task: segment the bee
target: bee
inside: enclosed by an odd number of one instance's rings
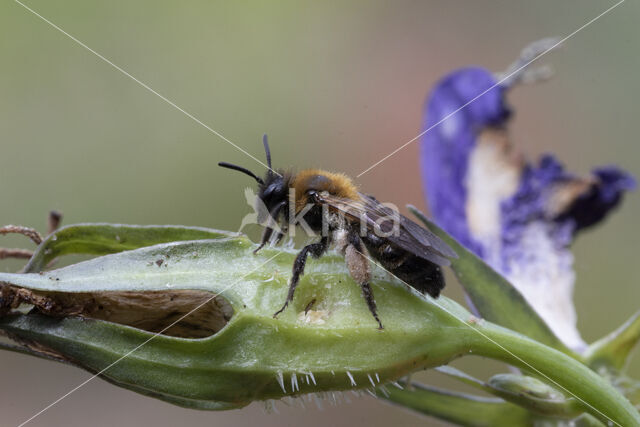
[[[342,253],[351,276],[360,286],[369,310],[378,324],[378,329],[383,329],[370,283],[371,278],[370,257],[391,273],[421,293],[437,298],[445,285],[441,267],[450,265],[449,258],[457,258],[457,254],[444,242],[430,231],[381,203],[371,196],[360,193],[350,178],[344,174],[315,169],[307,169],[296,173],[272,169],[271,155],[266,134],[263,139],[268,168],[265,177],[261,178],[246,168],[221,161],[218,166],[235,170],[250,176],[258,182],[258,198],[265,206],[271,219],[282,226],[275,236],[273,227],[266,225],[256,253],[271,239],[279,243],[289,226],[297,226],[301,220],[315,233],[320,235],[319,240],[303,247],[295,258],[287,297],[282,307],[274,314],[274,318],[284,311],[293,300],[295,290],[304,271],[308,255],[318,259],[332,246]]]

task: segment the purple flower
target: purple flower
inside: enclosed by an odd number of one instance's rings
[[[425,192],[434,220],[460,242],[508,278],[519,290],[558,336],[571,347],[579,349],[585,346],[576,328],[576,317],[572,299],[574,279],[573,258],[569,246],[577,232],[601,221],[621,200],[624,192],[634,188],[635,182],[631,175],[614,166],[595,168],[590,177],[582,178],[568,172],[553,155],[545,155],[536,163],[526,161],[509,140],[508,128],[511,111],[505,100],[509,87],[484,68],[471,67],[458,70],[444,77],[433,89],[427,101],[424,129],[432,128],[424,134],[421,143],[421,163]],[[447,118],[452,113],[478,96],[478,98]]]

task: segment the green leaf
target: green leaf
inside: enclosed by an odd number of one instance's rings
[[[70,254],[81,254],[102,255],[134,249],[155,244],[177,241],[220,238],[234,236],[238,234],[229,232],[197,227],[173,226],[150,226],[94,223],[89,224],[79,224],[63,227],[51,234],[40,244],[24,270],[26,273],[42,271],[48,263],[58,256]]]
[[[0,329],[34,350],[45,350],[122,386],[178,404],[214,408],[245,405],[255,400],[275,399],[305,393],[363,388],[385,383],[415,371],[441,365],[466,354],[486,356],[538,373],[541,377],[574,394],[592,415],[624,425],[640,424],[638,413],[616,390],[588,368],[561,353],[518,334],[485,321],[480,321],[458,304],[444,297],[435,300],[415,293],[383,271],[374,268],[372,284],[385,330],[379,331],[341,257],[331,253],[318,260],[310,260],[292,305],[275,320],[273,314],[285,300],[295,251],[264,248],[257,256],[251,253],[257,246],[243,237],[166,243],[99,257],[53,271],[27,274],[0,273],[0,281],[13,285],[2,289],[10,294],[16,289],[49,316],[35,313],[6,315],[0,319]],[[152,334],[172,318],[203,302],[205,306],[183,321],[182,337]],[[226,308],[234,311],[225,326]],[[209,303],[203,297],[218,297]]]
[[[590,345],[585,354],[586,361],[590,366],[597,370],[603,368],[615,372],[619,372],[624,369],[628,361],[630,353],[635,347],[640,339],[640,312],[635,314],[621,326],[610,334]]]
[[[458,254],[459,258],[452,261],[452,268],[464,289],[481,316],[485,319],[510,329],[521,333],[539,342],[556,349],[576,359],[581,360],[579,355],[564,345],[514,286],[477,256],[466,249],[448,234],[428,219],[423,213],[413,206],[409,205],[409,210],[431,230],[446,242]]]

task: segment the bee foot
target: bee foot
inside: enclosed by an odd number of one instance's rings
[[[283,307],[275,313],[274,312],[273,317],[274,319],[287,308],[288,304],[289,303],[285,303]]]

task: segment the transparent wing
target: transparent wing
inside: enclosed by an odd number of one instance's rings
[[[365,225],[368,230],[409,252],[436,264],[446,266],[450,264],[448,258],[457,258],[457,254],[443,241],[429,230],[415,223],[395,210],[385,206],[372,197],[359,193],[361,200],[355,200],[337,197],[325,192],[316,195],[316,199],[319,203],[323,203],[343,214],[351,220]]]

